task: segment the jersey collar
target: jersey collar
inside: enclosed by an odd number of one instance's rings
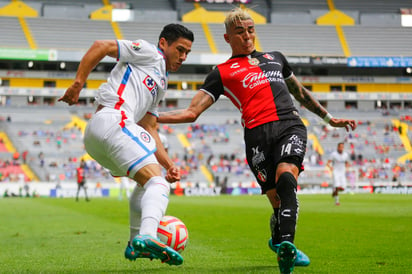
[[[230,59],[242,57],[245,57],[254,55],[257,51],[255,50],[253,51],[249,54],[244,55],[246,54],[235,55],[231,57],[230,58]]]

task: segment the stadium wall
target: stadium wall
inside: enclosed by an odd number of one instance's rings
[[[21,197],[39,197],[62,198],[76,198],[77,186],[75,182],[61,182],[58,184],[47,182],[35,182],[26,185],[26,190],[24,184],[14,183],[4,183],[0,184],[0,198]],[[229,195],[260,195],[261,191],[259,187],[233,186],[225,188],[219,187],[209,187],[205,186],[189,187],[186,186],[177,188],[176,185],[172,185],[171,194],[181,196],[215,196],[224,194]],[[355,185],[347,192],[356,193],[396,194],[412,194],[412,185],[395,185],[389,181],[376,186],[361,184]],[[107,197],[118,198],[119,194],[119,183],[110,183],[94,184],[88,183],[88,198],[102,198]],[[330,194],[332,190],[328,187],[314,186],[316,187],[299,187],[298,194]],[[79,198],[84,199],[84,191],[79,192]]]
[[[356,109],[360,111],[369,111],[379,109],[390,109],[408,111],[412,108],[412,92],[370,92],[366,93],[346,92],[316,92],[315,95],[317,99],[331,111],[340,111],[350,109]],[[37,105],[58,105],[57,99],[64,94],[65,89],[49,88],[20,88],[0,87],[0,105],[15,106],[25,106],[30,104]],[[196,91],[194,90],[181,90],[169,89],[164,100],[160,106],[166,108],[176,107],[183,108],[188,106]],[[91,105],[94,101],[96,89],[84,89],[80,95],[79,105]],[[213,109],[235,109],[229,99],[223,96],[218,102],[211,107]]]
[[[357,92],[412,92],[412,77],[402,76],[298,76],[297,76],[305,86],[314,92],[346,91]],[[46,88],[50,87],[57,88],[67,88],[71,83],[75,77],[75,72],[55,71],[6,70],[0,70],[0,86],[15,88]],[[197,90],[203,82],[206,74],[170,74],[169,81],[169,88],[180,90],[188,89]],[[105,72],[92,72],[86,82],[86,87],[90,89],[97,89],[102,83],[106,82],[109,73]]]

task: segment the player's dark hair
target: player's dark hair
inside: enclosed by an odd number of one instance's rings
[[[190,40],[192,43],[194,40],[194,36],[193,32],[184,26],[179,24],[175,24],[173,23],[165,26],[159,36],[159,41],[163,36],[169,45],[176,41],[181,37]]]

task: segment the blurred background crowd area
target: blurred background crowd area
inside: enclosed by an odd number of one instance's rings
[[[309,137],[305,162],[305,171],[300,178],[301,187],[326,186],[331,183],[330,171],[325,166],[330,153],[335,150],[338,142],[345,142],[347,151],[351,156],[351,165],[347,175],[355,185],[385,184],[390,185],[412,185],[411,111],[412,107],[412,55],[411,0],[384,0],[371,2],[367,0],[300,0],[198,1],[176,0],[128,1],[88,0],[79,2],[43,0],[11,1],[0,0],[0,117],[0,182],[75,182],[75,170],[83,158],[86,162],[86,172],[89,183],[114,181],[111,175],[86,154],[82,141],[83,131],[94,110],[94,96],[99,85],[105,81],[116,60],[106,57],[92,72],[83,91],[78,105],[69,107],[57,102],[74,77],[80,59],[95,39],[143,39],[156,44],[161,28],[166,24],[176,21],[190,28],[195,33],[195,41],[188,59],[177,73],[170,73],[169,90],[160,107],[167,110],[187,106],[206,75],[214,66],[230,57],[230,48],[223,39],[225,12],[236,6],[247,8],[255,20],[257,33],[256,48],[262,51],[278,50],[285,54],[298,78],[334,116],[353,118],[358,121],[358,130],[348,133],[343,129],[333,129],[305,109],[300,108],[301,116],[308,128]],[[182,185],[231,186],[256,186],[256,182],[246,163],[240,115],[226,98],[222,98],[194,124],[162,125],[160,131],[168,137],[170,157],[182,168]]]

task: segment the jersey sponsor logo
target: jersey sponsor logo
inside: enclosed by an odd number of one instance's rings
[[[293,146],[294,145],[301,147],[303,146],[303,141],[299,138],[300,137],[296,135],[292,135],[289,139],[289,140]]]
[[[282,66],[282,64],[278,62],[274,61],[270,61],[268,62],[267,63],[267,64],[271,64],[275,65]]]
[[[230,73],[230,77],[232,77],[236,75],[237,74],[241,73],[248,70],[247,69],[247,68],[244,67],[240,69]]]
[[[274,60],[274,56],[270,54],[267,53],[263,55],[263,57],[269,60]]]
[[[295,153],[298,154],[302,154],[303,152],[303,150],[299,148],[294,149]]]
[[[157,86],[155,81],[148,75],[147,75],[145,79],[143,81],[144,85],[147,87],[150,92],[151,92],[152,96],[155,96],[157,91]]]
[[[145,132],[141,132],[140,135],[141,140],[147,143],[149,143],[151,140],[151,138],[149,134]]]
[[[137,51],[141,49],[141,44],[137,42],[132,42],[132,46],[131,46],[133,50]]]
[[[234,63],[229,67],[233,69],[234,68],[238,68],[241,66],[237,63],[238,62]]]
[[[295,154],[300,155],[304,153],[303,147],[304,143],[297,135],[293,135],[289,138],[289,142],[287,144],[283,144],[281,148],[281,154],[282,156],[286,154],[289,155],[290,155],[292,151],[292,149]]]
[[[243,80],[241,80],[243,87],[251,89],[256,87],[262,84],[265,84],[269,82],[284,82],[282,74],[279,70],[271,70],[269,71],[251,72],[246,75]]]
[[[251,89],[255,87],[261,85],[259,84],[264,84],[268,82],[268,80],[265,76],[263,72],[251,72],[253,73],[248,73],[241,82],[244,88],[249,88]]]

